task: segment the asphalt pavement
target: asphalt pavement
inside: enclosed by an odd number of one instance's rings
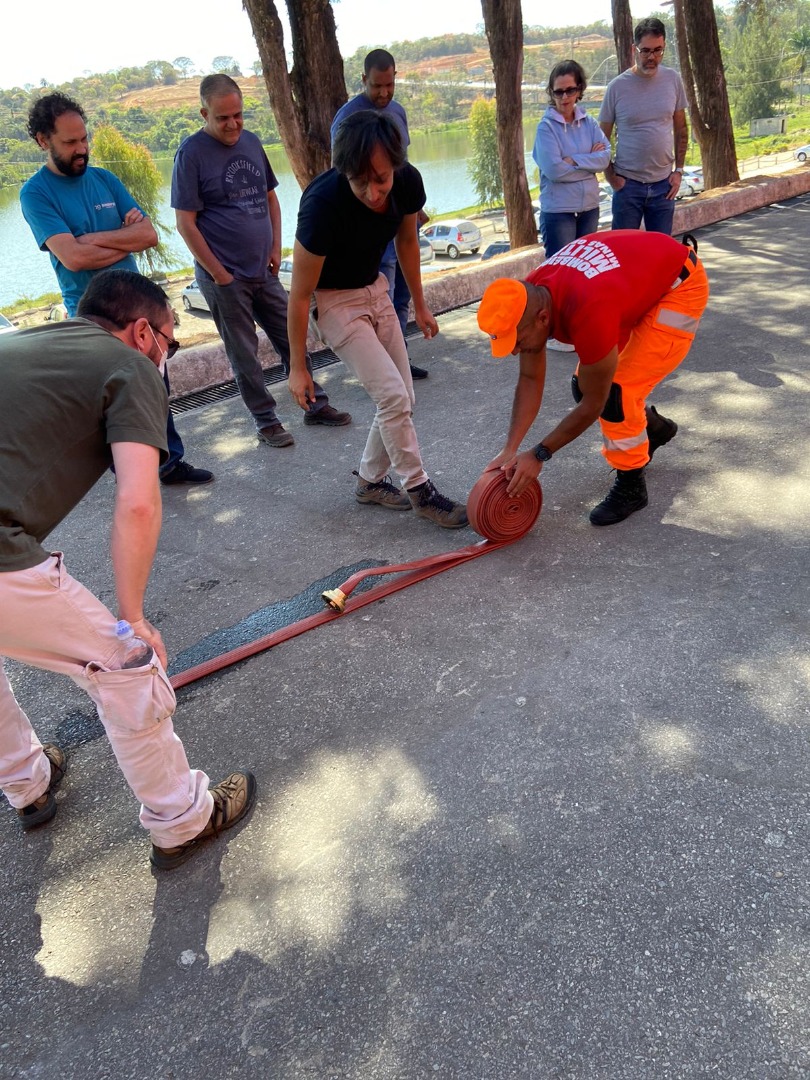
[[[586,516],[611,483],[594,429],[556,456],[543,473],[544,510],[533,532],[514,545],[426,581],[180,691],[176,725],[192,762],[217,780],[236,767],[251,767],[259,780],[259,800],[249,820],[172,873],[152,872],[136,808],[88,700],[66,679],[9,664],[14,689],[44,738],[62,742],[70,757],[54,823],[24,836],[7,806],[0,829],[2,904],[0,989],[0,1078],[183,1080],[196,1077],[382,1080],[670,1080],[810,1077],[808,538],[810,371],[807,328],[809,195],[700,230],[700,252],[709,272],[713,295],[691,354],[652,399],[681,429],[648,470],[650,506],[616,527],[595,530]],[[354,414],[351,428],[307,428],[282,387],[282,412],[297,440],[292,449],[259,448],[240,398],[223,401],[178,417],[189,461],[216,470],[208,487],[164,490],[165,524],[147,607],[176,659],[217,633],[225,640],[311,610],[316,584],[362,564],[407,561],[472,542],[476,537],[354,502],[353,479],[372,414],[371,401],[339,363],[319,373],[335,405]],[[427,468],[440,490],[456,498],[467,492],[505,438],[517,361],[494,361],[475,323],[475,305],[442,316],[437,339],[411,342],[412,359],[431,373],[417,388],[417,427]],[[51,537],[73,574],[112,605],[108,544],[112,484],[107,478]],[[552,356],[538,440],[569,407],[570,354]]]

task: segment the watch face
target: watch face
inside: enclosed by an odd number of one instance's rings
[[[545,462],[549,461],[552,457],[552,452],[548,448],[541,444],[539,444],[533,449],[534,455],[538,461]]]

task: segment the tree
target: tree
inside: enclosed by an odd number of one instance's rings
[[[173,62],[174,67],[180,70],[183,78],[187,79],[190,78],[195,68],[194,62],[189,57],[181,56],[176,58]]]
[[[788,98],[791,93],[782,86],[782,36],[772,10],[763,4],[746,4],[744,22],[740,16],[742,29],[738,30],[732,47],[732,61],[728,86],[730,92],[735,121],[740,125],[753,119],[774,116],[774,106]]]
[[[715,12],[712,0],[675,0],[674,7],[677,43],[682,77],[689,105],[693,133],[700,146],[706,188],[723,186],[739,179],[736,150]]]
[[[216,73],[223,73],[232,76],[241,77],[242,75],[239,64],[234,57],[226,55],[219,55],[214,57],[212,64],[212,71]]]
[[[501,177],[498,152],[497,122],[495,102],[479,98],[473,104],[470,114],[470,135],[472,147],[471,159],[468,163],[468,171],[476,191],[480,203],[490,205],[503,199],[503,185]]]
[[[509,228],[510,242],[514,248],[538,243],[525,166],[522,123],[523,24],[520,0],[482,0],[482,9],[493,68],[496,96],[498,145],[505,206]]]
[[[271,107],[294,174],[302,189],[319,173],[329,168],[331,161],[330,126],[335,114],[347,99],[342,60],[337,41],[334,15],[330,0],[286,0],[291,29],[293,65],[290,71],[287,67],[283,29],[274,0],[244,0],[244,6],[250,20],[260,56]]]
[[[619,74],[633,65],[633,48],[634,44],[633,29],[629,0],[611,0],[614,38],[616,53]]]
[[[98,163],[112,172],[118,177],[143,211],[151,220],[160,238],[170,235],[170,231],[159,219],[159,197],[162,179],[147,147],[129,142],[113,126],[103,125],[95,130],[93,137],[93,154]],[[160,239],[158,246],[137,254],[136,257],[144,272],[153,272],[158,269],[178,264],[177,259]]]
[[[800,81],[800,87],[799,92],[800,98],[799,102],[800,108],[803,104],[804,88],[804,74],[806,70],[806,60],[808,51],[810,51],[810,30],[804,27],[796,30],[788,39],[788,42],[791,47],[797,50],[798,66]]]

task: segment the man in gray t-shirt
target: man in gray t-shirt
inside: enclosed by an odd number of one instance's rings
[[[617,127],[617,144],[615,157],[604,173],[613,189],[613,229],[639,228],[643,221],[645,230],[672,234],[675,201],[681,182],[683,165],[688,143],[688,133],[685,112],[687,103],[681,79],[676,71],[662,65],[665,43],[665,26],[659,19],[652,17],[641,21],[634,30],[636,63],[608,84],[598,121],[609,139]]]
[[[243,129],[242,94],[237,84],[228,75],[216,74],[203,78],[200,89],[204,127],[181,144],[175,157],[171,197],[179,232],[194,257],[197,282],[213,316],[242,397],[252,415],[260,443],[274,447],[293,446],[294,438],[276,416],[276,403],[265,384],[258,351],[255,323],[259,324],[278,352],[285,370],[289,373],[290,351],[287,330],[287,295],[278,278],[281,253],[281,211],[275,189],[278,183],[257,135]],[[351,422],[351,416],[332,407],[324,390],[315,382],[315,396],[304,416],[305,425],[342,426]]]

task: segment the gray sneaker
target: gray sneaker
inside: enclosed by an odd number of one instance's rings
[[[468,525],[468,519],[465,504],[456,503],[440,494],[430,480],[422,485],[407,492],[408,496],[415,513],[419,516],[432,521],[441,527],[455,529]]]
[[[358,477],[355,493],[357,501],[361,503],[374,504],[395,510],[402,511],[411,509],[411,501],[407,495],[393,484],[387,475],[381,482],[370,482],[363,479],[355,470],[352,474]]]

